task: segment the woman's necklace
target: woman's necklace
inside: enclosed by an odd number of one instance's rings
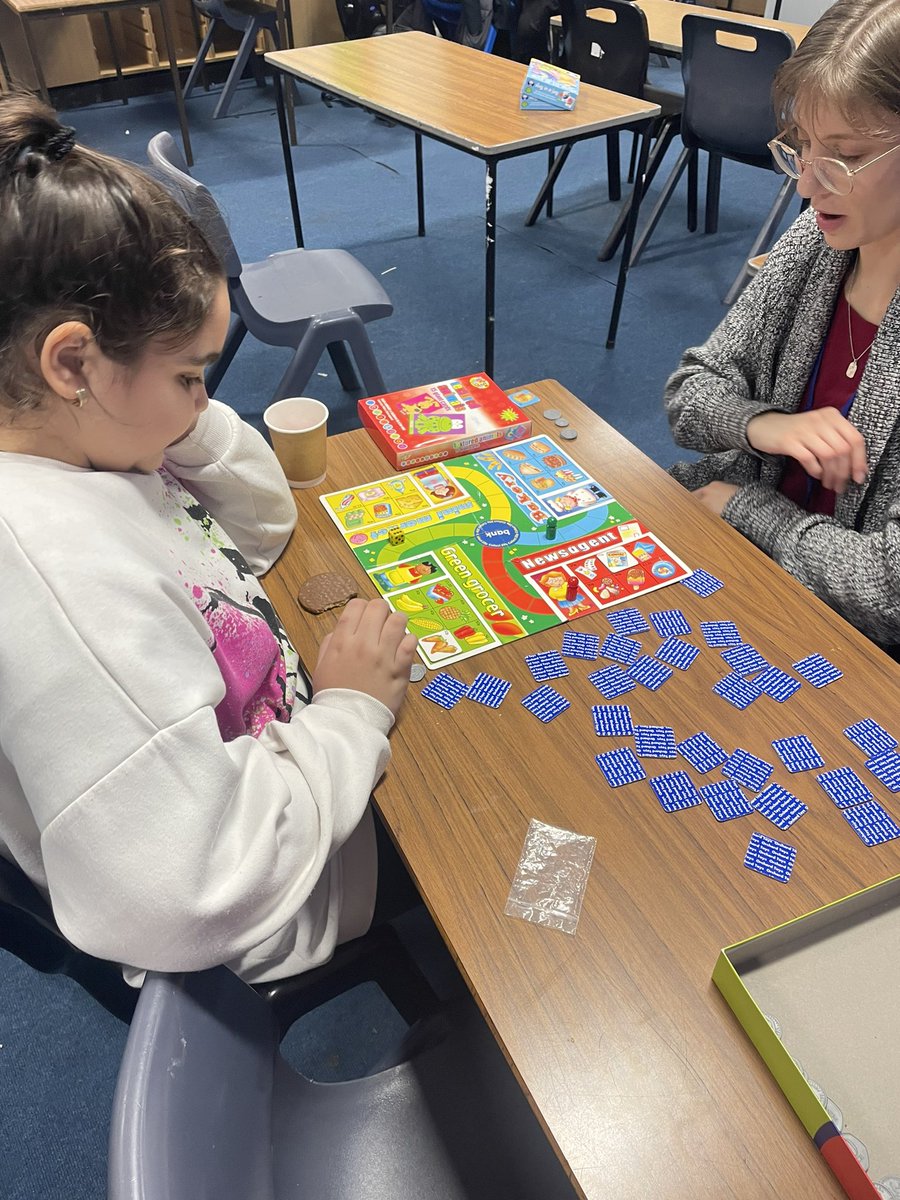
[[[848,335],[851,357],[851,361],[848,365],[845,372],[846,377],[852,380],[857,374],[859,360],[871,349],[877,337],[877,333],[868,346],[857,355],[854,349],[852,335],[852,323],[850,297],[850,291],[855,282],[856,268],[854,267],[853,275],[849,286],[845,293],[845,298],[847,303],[848,325]]]

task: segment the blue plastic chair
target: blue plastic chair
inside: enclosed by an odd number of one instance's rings
[[[248,331],[266,345],[293,347],[294,354],[274,393],[273,400],[301,394],[324,351],[328,350],[344,390],[359,389],[359,382],[347,350],[349,345],[366,395],[376,395],[387,390],[365,327],[366,323],[391,315],[394,307],[382,286],[360,262],[346,251],[293,249],[277,253],[258,263],[242,264],[221,213],[208,189],[191,176],[184,159],[170,134],[163,132],[150,139],[148,157],[161,181],[204,230],[221,257],[227,277],[234,319],[220,358],[207,373],[207,389],[213,394]]]
[[[342,1083],[314,1083],[290,1067],[279,1052],[280,1031],[266,1002],[223,966],[191,975],[147,975],[130,1030],[114,1097],[109,1147],[108,1200],[357,1200],[488,1200],[574,1200],[574,1191],[477,1008],[469,998],[415,1025],[379,1071]]]

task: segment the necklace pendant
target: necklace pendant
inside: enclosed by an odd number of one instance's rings
[[[853,359],[846,368],[845,376],[849,379],[853,379],[857,372],[857,360]]]

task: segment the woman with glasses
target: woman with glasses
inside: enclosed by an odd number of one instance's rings
[[[716,512],[856,626],[885,647],[900,649],[900,152],[900,3],[896,0],[838,0],[815,25],[775,78],[774,101],[783,131],[769,144],[777,167],[793,177],[809,206],[772,250],[763,268],[704,346],[688,349],[666,386],[665,405],[677,444],[705,453],[698,462],[676,464],[672,474]]]

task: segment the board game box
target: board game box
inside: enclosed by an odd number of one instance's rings
[[[851,1200],[883,1200],[900,1195],[900,1054],[893,1000],[896,990],[896,950],[900,936],[900,877],[895,877],[721,951],[712,978],[766,1063],[804,1127]]]
[[[520,95],[520,109],[554,109],[571,110],[576,103],[580,86],[580,76],[566,69],[532,58],[526,72]]]
[[[451,663],[627,600],[685,578],[692,572],[550,437],[541,434],[516,443],[425,466],[321,497],[324,506],[376,587],[394,609],[406,613],[408,628],[419,637],[419,654],[429,668]]]
[[[377,446],[394,467],[401,469],[454,457],[498,444],[517,441],[531,433],[531,421],[497,384],[481,373],[362,399],[358,402],[359,417]]]

